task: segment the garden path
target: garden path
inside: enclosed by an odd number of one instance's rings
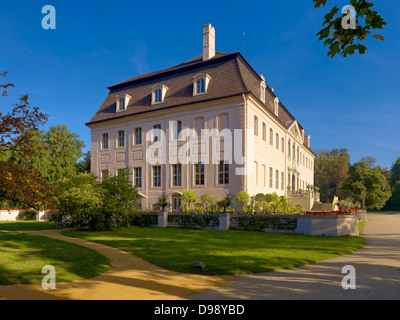
[[[27,233],[49,237],[73,243],[93,249],[110,259],[111,269],[103,274],[90,279],[61,283],[56,283],[56,289],[43,289],[41,284],[7,285],[0,286],[0,300],[73,300],[173,300],[209,289],[234,279],[234,276],[207,276],[191,274],[184,274],[159,268],[138,257],[114,248],[97,243],[63,236],[60,230],[46,230],[42,231],[27,231]]]
[[[215,300],[233,299],[258,300],[287,300],[291,299],[300,300],[400,300],[400,214],[386,215],[368,215],[368,222],[364,226],[361,236],[366,239],[366,245],[361,249],[348,255],[335,258],[302,267],[250,275],[242,275],[233,281],[207,291],[192,295],[185,298],[196,300],[204,299]],[[355,266],[355,289],[343,289],[342,282],[347,273],[342,273],[342,268],[347,265]],[[351,284],[346,280],[344,284]]]

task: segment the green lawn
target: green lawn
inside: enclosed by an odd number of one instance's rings
[[[364,238],[351,236],[334,237],[322,236],[309,236],[293,234],[280,234],[234,230],[224,231],[168,228],[130,227],[121,230],[108,232],[97,232],[63,231],[65,235],[102,243],[136,255],[154,264],[164,268],[181,272],[192,273],[217,274],[242,274],[269,271],[279,269],[296,267],[350,253],[361,248],[365,243]],[[191,267],[197,261],[201,261],[208,267],[206,272]]]
[[[390,214],[388,215],[393,214],[400,214],[400,211],[367,211],[367,214]]]
[[[13,231],[17,231],[38,230],[42,230],[55,229],[55,224],[54,222],[46,221],[0,221],[0,230]]]
[[[4,285],[30,283],[40,283],[45,275],[41,273],[43,266],[48,265],[54,266],[56,271],[56,282],[70,281],[89,278],[107,271],[110,267],[110,263],[107,258],[95,251],[81,246],[46,237],[7,231],[0,231],[0,284]],[[5,228],[10,229],[28,228],[28,224],[22,224],[18,223],[0,224],[0,229]],[[32,228],[38,227],[37,223],[29,226]],[[43,228],[46,224],[41,224],[39,228]]]

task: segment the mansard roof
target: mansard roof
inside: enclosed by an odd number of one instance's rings
[[[230,97],[251,93],[270,111],[271,116],[276,117],[287,129],[295,119],[280,101],[278,115],[274,115],[274,101],[276,97],[272,89],[266,84],[265,104],[261,101],[260,96],[259,85],[262,79],[239,52],[229,53],[216,52],[215,56],[209,60],[203,61],[202,55],[168,69],[137,76],[122,82],[109,86],[109,93],[96,113],[87,125],[154,111]],[[193,77],[198,74],[207,74],[212,78],[206,95],[193,95]],[[152,105],[151,100],[152,87],[157,84],[162,84],[168,87],[164,102],[160,104]],[[116,112],[116,95],[126,94],[132,97],[124,112]]]

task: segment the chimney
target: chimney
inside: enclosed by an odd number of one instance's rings
[[[211,26],[211,24],[206,24],[208,25],[203,26],[203,61],[209,60],[215,56],[215,31],[214,27]]]

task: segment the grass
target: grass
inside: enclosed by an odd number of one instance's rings
[[[0,284],[4,285],[34,283],[40,283],[45,275],[40,272],[45,265],[51,265],[55,267],[56,273],[56,282],[62,282],[90,278],[107,271],[110,267],[110,261],[105,257],[96,251],[74,244],[42,236],[19,233],[13,231],[24,230],[40,230],[54,228],[54,223],[38,222],[0,222]]]
[[[224,231],[168,228],[130,227],[116,231],[100,232],[64,231],[64,235],[75,237],[97,242],[117,248],[138,256],[154,264],[166,269],[187,273],[218,274],[243,274],[270,271],[285,268],[291,268],[313,263],[349,253],[360,249],[365,243],[364,238],[351,236],[332,237],[324,236],[309,236],[294,234],[278,234],[262,232],[254,232],[235,230]],[[193,268],[192,265],[198,261],[202,261],[207,267],[207,271]]]
[[[18,231],[39,230],[44,230],[55,229],[55,224],[54,222],[46,221],[0,221],[0,230],[11,231]]]
[[[368,209],[367,214],[389,214],[387,215],[396,214],[400,214],[400,211],[369,211]]]

